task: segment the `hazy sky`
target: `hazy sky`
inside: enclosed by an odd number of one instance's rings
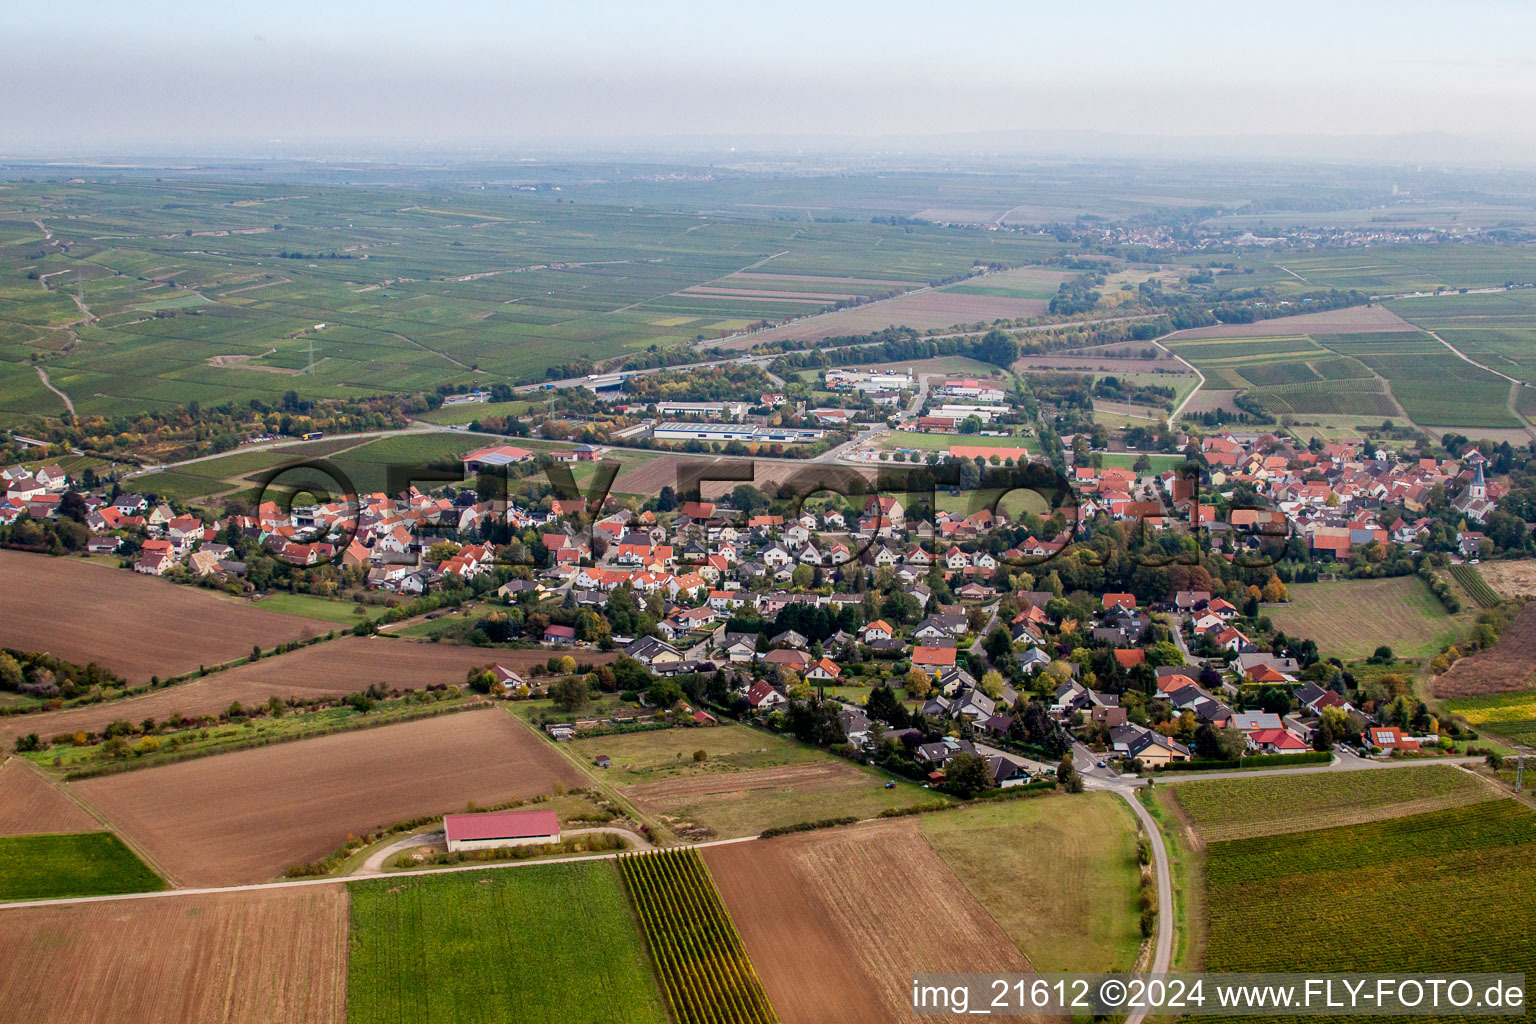
[[[679,135],[918,135],[952,132],[1079,129],[1164,135],[1278,133],[1370,134],[1429,131],[1524,135],[1536,129],[1536,4],[1517,0],[1455,4],[1299,0],[1261,10],[1242,2],[855,2],[685,3],[666,0],[519,2],[268,0],[247,4],[158,0],[80,0],[64,6],[10,1],[0,6],[0,153],[178,146],[192,152],[260,151],[269,139],[295,145],[385,142],[514,148],[533,139]]]

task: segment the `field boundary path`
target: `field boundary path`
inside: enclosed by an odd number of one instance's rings
[[[1148,969],[1151,974],[1162,974],[1168,971],[1171,964],[1173,945],[1174,913],[1172,876],[1164,838],[1154,818],[1136,797],[1134,789],[1116,785],[1117,792],[1128,803],[1147,834],[1153,857],[1158,897],[1158,926],[1152,962]],[[1149,1013],[1145,1008],[1128,1015],[1124,1024],[1140,1024]]]
[[[1152,340],[1152,344],[1169,356],[1184,365],[1196,375],[1197,381],[1195,386],[1169,415],[1168,420],[1169,424],[1175,423],[1184,409],[1207,383],[1205,375],[1193,364],[1163,343],[1163,339],[1180,332],[1175,331],[1160,338]]]
[[[46,371],[42,365],[38,364],[34,367],[41,382],[46,389],[52,392],[62,400],[71,415],[75,415],[76,411],[72,401],[66,393],[52,383]]]

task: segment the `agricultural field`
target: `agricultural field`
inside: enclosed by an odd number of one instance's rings
[[[1421,332],[1395,333],[1353,333],[1316,336],[1315,341],[1346,357],[1354,358],[1388,381],[1392,394],[1415,424],[1426,427],[1511,429],[1524,425],[1508,411],[1511,383],[1459,357],[1433,336]]]
[[[0,719],[0,737],[8,746],[17,737],[34,731],[44,738],[77,732],[101,732],[110,722],[121,719],[138,722],[149,716],[162,721],[176,713],[191,716],[223,713],[236,700],[249,707],[264,704],[270,697],[333,698],[360,690],[376,682],[395,689],[422,689],[435,684],[463,684],[468,670],[499,663],[520,671],[549,657],[549,652],[503,650],[387,639],[344,637],[261,660],[126,699]]]
[[[1452,698],[1441,702],[1441,709],[1463,716],[1479,732],[1494,733],[1516,743],[1528,746],[1536,744],[1536,692],[1512,692],[1475,697]]]
[[[1015,799],[920,817],[922,835],[971,894],[990,914],[1035,969],[1043,973],[1130,971],[1142,942],[1139,926],[1139,869],[1136,858],[1136,821],[1123,800],[1111,793],[1089,793],[1069,799]]]
[[[179,883],[190,887],[268,881],[289,866],[318,860],[342,845],[348,837],[411,818],[463,809],[471,803],[486,806],[551,792],[556,785],[580,786],[581,775],[526,727],[493,708],[237,752],[69,784],[71,789],[144,850]]]
[[[1478,571],[1490,588],[1502,598],[1513,598],[1523,596],[1536,596],[1536,559],[1485,561],[1478,566]]]
[[[393,1024],[406,1020],[448,1020],[486,1024],[503,1021],[559,1021],[571,1024],[604,1024],[617,1018],[642,1024],[668,1024],[668,1014],[614,860],[595,860],[351,883],[351,950],[347,968],[348,1019],[351,1024]]]
[[[1032,967],[1010,938],[935,853],[915,819],[904,818],[706,849],[702,853],[746,946],[772,1004],[784,1024],[818,1024],[830,1020],[874,1024],[910,1019],[910,978],[913,973],[954,970],[958,963],[973,971],[1027,973]],[[964,1016],[939,1016],[927,1019],[957,1023]]]
[[[348,626],[355,625],[377,611],[359,603],[321,598],[302,594],[276,592],[255,602],[254,606],[263,610],[305,617]]]
[[[1532,660],[1531,652],[1536,649],[1536,601],[1526,605],[1500,636],[1499,642],[1492,647],[1457,661],[1433,683],[1435,695],[1440,698],[1471,697],[1529,689],[1536,678],[1536,666]]]
[[[164,881],[111,832],[94,831],[57,835],[46,834],[0,837],[0,901],[62,898],[154,891],[165,887]]]
[[[906,326],[923,333],[950,327],[984,326],[1000,319],[1022,319],[1044,315],[1059,284],[1075,276],[1071,272],[1034,268],[1024,268],[984,276],[943,288],[927,290],[796,320],[792,323],[721,344],[722,349],[748,348],[778,340],[811,340],[870,333],[894,326]]]
[[[1053,239],[931,226],[794,222],[718,213],[704,221],[688,210],[586,201],[577,206],[514,191],[422,188],[407,174],[393,186],[284,185],[240,182],[177,184],[102,181],[71,185],[19,183],[8,190],[0,214],[17,231],[0,245],[0,318],[8,329],[0,346],[0,420],[63,410],[31,368],[30,355],[43,355],[53,383],[70,395],[81,415],[113,415],[198,401],[207,406],[256,398],[274,404],[299,382],[312,397],[429,390],[440,384],[537,381],[549,366],[670,347],[831,308],[843,295],[878,295],[967,273],[977,261],[1015,263],[1050,257],[1067,248]],[[924,292],[897,320],[927,316],[950,324],[1040,308],[1040,298]],[[1025,270],[997,276],[997,286],[1035,296],[1058,271]],[[77,295],[93,317],[82,320]]]
[[[167,677],[247,656],[255,644],[265,648],[327,632],[325,627],[313,620],[256,609],[238,599],[76,559],[0,550],[0,574],[7,582],[0,590],[0,646],[43,651],[82,665],[94,661],[139,686],[149,682],[151,676]]]
[[[0,754],[0,836],[79,833],[99,830],[101,826],[93,817],[18,757],[5,758]]]
[[[1264,606],[1263,611],[1277,628],[1292,636],[1315,640],[1322,655],[1354,660],[1369,656],[1378,645],[1388,645],[1399,658],[1430,657],[1459,635],[1470,612],[1449,615],[1423,582],[1412,576],[1369,580],[1347,580],[1289,585],[1287,603]]]
[[[680,849],[621,857],[618,866],[645,933],[647,945],[657,965],[669,1008],[678,1024],[712,1024],[720,1020],[748,1024],[779,1024],[730,916],[724,906],[697,849]]]
[[[1291,337],[1321,334],[1384,332],[1399,332],[1406,329],[1405,322],[1382,305],[1348,307],[1335,310],[1262,320],[1244,324],[1222,324],[1176,332],[1165,339],[1165,343],[1176,344],[1193,339]]]
[[[54,1024],[143,1024],[150,1021],[194,1024],[346,1024],[347,892],[336,885],[4,910],[0,916],[0,1000],[7,1020],[50,1022]]]
[[[1207,971],[1256,971],[1531,972],[1536,969],[1536,940],[1529,927],[1529,910],[1536,898],[1536,818],[1530,808],[1508,798],[1494,802],[1335,828],[1210,843],[1207,852],[1209,935]],[[1391,921],[1391,927],[1357,927],[1361,921]]]
[[[617,791],[679,835],[691,839],[756,835],[769,828],[834,817],[874,817],[884,810],[937,802],[948,798],[904,781],[886,790],[888,776],[761,730],[724,722],[716,727],[659,730],[574,740],[561,748],[588,764],[601,753],[612,759],[603,776]],[[696,761],[696,751],[702,751],[706,758]]]
[[[1182,781],[1171,787],[1180,807],[1201,838],[1211,843],[1256,837],[1275,836],[1321,828],[1370,822],[1475,804],[1495,799],[1497,795],[1478,777],[1453,766],[1432,764],[1390,768],[1307,772],[1236,779]]]
[[[1458,585],[1482,608],[1491,608],[1501,603],[1501,598],[1489,585],[1476,566],[1464,563],[1456,563],[1449,566],[1449,573]]]

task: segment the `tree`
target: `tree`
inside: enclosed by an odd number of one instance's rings
[[[919,667],[912,667],[904,679],[907,696],[912,699],[921,700],[926,699],[931,691],[931,680]]]
[[[1020,347],[1017,339],[1000,330],[995,329],[988,332],[977,344],[976,353],[979,359],[1007,370],[1020,358]]]
[[[573,673],[576,669],[576,661],[571,655],[563,655],[558,660],[558,671],[563,674],[568,674]]]
[[[906,709],[890,686],[877,686],[871,692],[865,703],[865,712],[872,720],[884,722],[900,729],[908,724],[909,719]]]
[[[652,681],[646,689],[646,700],[651,706],[661,708],[671,708],[685,698],[681,686],[676,680],[657,678]]]
[[[949,759],[944,765],[944,779],[940,788],[962,798],[970,798],[996,786],[991,770],[985,758],[978,754],[970,753],[960,753]]]
[[[0,690],[15,691],[21,686],[24,678],[20,665],[8,652],[0,651]]]
[[[585,680],[578,677],[572,676],[555,682],[550,688],[550,695],[556,706],[567,712],[573,712],[584,706],[590,698],[589,686]]]
[[[1391,663],[1395,658],[1394,653],[1391,647],[1386,645],[1380,645],[1375,650],[1368,660],[1374,663]]]
[[[1062,756],[1057,769],[1057,781],[1058,787],[1070,793],[1079,793],[1083,791],[1084,785],[1081,777],[1075,767],[1071,753],[1067,752]]]
[[[810,565],[800,564],[792,572],[792,582],[794,586],[802,590],[809,588],[814,580],[814,570]]]
[[[1259,706],[1262,711],[1282,716],[1289,713],[1291,709],[1291,699],[1289,695],[1277,687],[1266,687],[1261,693],[1259,699]]]
[[[1002,674],[994,669],[985,673],[979,682],[977,687],[984,695],[995,700],[1002,696],[1004,681]]]
[[[1271,576],[1262,590],[1262,600],[1268,603],[1277,603],[1286,601],[1288,597],[1287,589],[1277,576]]]

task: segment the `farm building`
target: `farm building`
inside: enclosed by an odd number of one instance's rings
[[[455,852],[513,846],[554,844],[560,842],[560,828],[557,815],[552,811],[507,811],[509,812],[451,814],[443,817],[448,851]]]
[[[486,469],[493,469],[526,461],[533,457],[533,451],[509,445],[503,445],[482,449],[465,456],[462,461],[466,471],[471,474],[480,472]]]

